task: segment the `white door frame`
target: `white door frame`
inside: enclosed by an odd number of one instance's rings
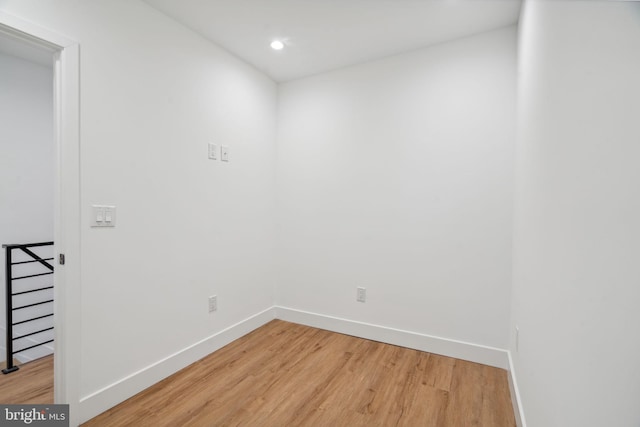
[[[70,407],[70,426],[79,425],[79,409],[80,350],[81,291],[80,244],[80,105],[79,43],[15,16],[0,11],[0,34],[50,50],[54,57],[54,120],[55,138],[54,241],[55,256],[65,254],[65,265],[56,264],[54,275],[54,314],[55,346],[54,369],[54,403],[68,403]]]

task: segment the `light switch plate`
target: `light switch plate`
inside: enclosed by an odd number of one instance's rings
[[[115,227],[116,223],[116,206],[98,205],[91,205],[91,227]]]
[[[229,148],[230,147],[222,145],[224,146],[221,146],[220,155],[221,161],[225,162],[229,162]]]
[[[217,159],[217,155],[218,147],[216,144],[210,143],[208,145],[208,158],[212,160],[216,160]]]

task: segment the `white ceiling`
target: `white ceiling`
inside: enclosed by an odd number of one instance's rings
[[[144,0],[149,4],[258,68],[278,82],[282,82],[412,50],[429,45],[514,24],[518,21],[521,1],[517,0]],[[268,46],[273,39],[283,40],[287,46],[281,51],[274,51]]]

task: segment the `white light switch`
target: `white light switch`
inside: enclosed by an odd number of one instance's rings
[[[113,207],[105,207],[104,214],[104,222],[109,224],[113,222]]]
[[[216,160],[217,158],[217,152],[218,148],[216,144],[209,143],[208,146],[208,158],[212,160]]]
[[[221,161],[225,162],[229,162],[229,147],[227,146],[221,146],[221,151],[220,153]]]
[[[91,214],[91,227],[115,227],[116,217],[116,206],[92,205]]]

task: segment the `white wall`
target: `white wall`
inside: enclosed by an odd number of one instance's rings
[[[3,0],[2,9],[77,40],[81,43],[82,169],[82,396],[86,396],[273,305],[276,284],[274,230],[276,87],[269,79],[138,1]],[[286,84],[280,90],[278,166],[278,304],[291,308],[501,348],[507,347],[511,265],[513,149],[515,129],[515,29],[509,28]],[[640,376],[637,331],[640,315],[633,304],[638,300],[639,204],[637,195],[640,80],[640,5],[629,2],[529,2],[524,11],[520,44],[519,131],[515,241],[515,275],[511,329],[520,326],[519,346],[512,340],[511,349],[529,426],[564,426],[637,425],[640,418]],[[89,228],[89,204],[106,203],[118,205],[118,226],[111,230]],[[231,164],[206,160],[207,141],[230,144]],[[206,296],[218,294],[219,312],[207,314]],[[368,288],[367,304],[355,303],[355,286]]]
[[[3,10],[80,42],[81,54],[81,84],[82,320],[81,396],[86,397],[273,305],[274,269],[274,193],[276,85],[259,72],[141,2],[128,0],[66,1],[3,0]],[[116,204],[118,225],[113,229],[90,229],[89,222],[90,204]],[[228,164],[207,160],[207,142],[230,145],[231,160]],[[218,312],[212,315],[208,314],[207,296],[218,295]]]
[[[53,183],[54,169],[53,116],[53,74],[51,68],[0,52],[0,244],[29,243],[53,240]],[[0,258],[0,271],[2,287],[0,294],[0,360],[6,360],[5,334],[6,322],[4,281],[5,277],[5,253],[3,249]],[[16,283],[15,292],[52,285],[52,276],[46,276],[42,278],[26,279]],[[53,322],[49,319],[14,328],[15,336],[52,326]],[[14,322],[26,319],[23,315],[34,316],[51,313],[51,304],[16,312]],[[13,299],[17,306],[51,298],[52,291],[42,291],[37,296],[31,294]],[[35,341],[21,340],[15,343],[14,350],[51,339],[52,334],[48,332],[32,337]],[[15,356],[24,361],[51,353],[51,348],[41,347]],[[16,276],[47,272],[41,267],[31,265],[15,266]],[[36,253],[50,257],[53,251],[39,248]],[[14,251],[14,260],[27,260]]]
[[[278,124],[278,211],[281,264],[276,304],[289,308],[499,348],[507,348],[510,297],[516,86],[516,28],[511,27],[280,85]],[[366,287],[368,301],[364,304],[356,302],[356,286]]]
[[[515,243],[515,277],[512,327],[520,326],[519,348],[512,342],[511,349],[527,422],[531,426],[559,427],[640,426],[640,341],[638,337],[640,289],[640,166],[640,4],[627,2],[528,1],[522,14],[520,47],[519,114]]]

